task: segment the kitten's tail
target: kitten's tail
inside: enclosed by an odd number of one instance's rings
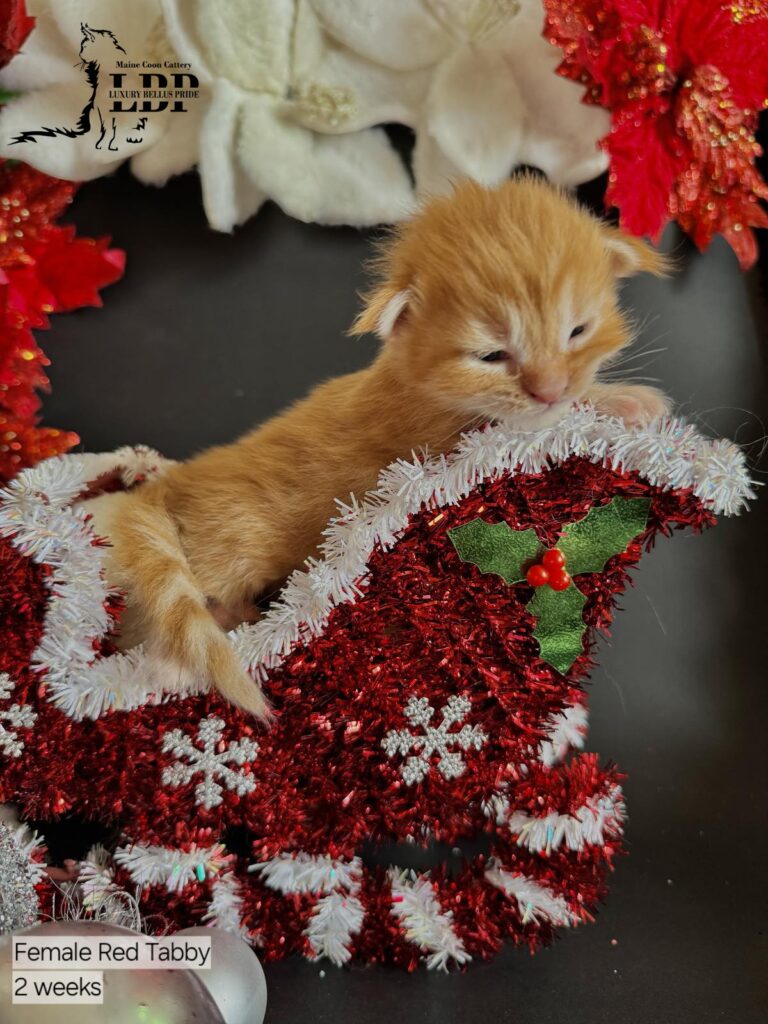
[[[111,536],[127,587],[141,612],[143,629],[148,637],[148,647],[199,677],[208,680],[225,699],[264,720],[270,719],[270,708],[260,687],[243,668],[229,640],[207,609],[205,598],[184,555],[176,526],[165,505],[162,482],[158,481],[151,489],[134,493],[112,525]]]

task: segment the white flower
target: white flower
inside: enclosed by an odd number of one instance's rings
[[[412,189],[407,171],[381,129],[368,129],[337,137],[322,136],[282,115],[284,104],[292,89],[292,66],[299,40],[319,40],[319,30],[312,34],[313,13],[302,3],[291,0],[134,0],[129,5],[117,0],[33,0],[31,11],[39,20],[24,50],[2,75],[3,87],[34,91],[10,103],[0,115],[0,155],[24,159],[46,172],[68,178],[88,179],[109,172],[130,155],[133,170],[141,180],[158,185],[197,164],[201,175],[205,209],[212,227],[227,231],[248,218],[270,197],[299,220],[367,225],[400,219],[412,205]],[[81,67],[73,67],[81,46],[82,24],[110,30],[132,61],[171,59],[189,63],[201,86],[201,98],[189,101],[187,113],[150,114],[140,143],[95,149],[92,138],[99,125],[93,123],[88,137],[39,137],[23,146],[10,144],[16,135],[36,126],[72,125],[88,99],[89,89]],[[117,140],[127,138],[136,121],[136,114],[117,114]],[[124,89],[139,81],[127,73]]]
[[[415,129],[414,171],[418,193],[443,191],[451,180],[466,175],[490,186],[503,180],[517,164],[537,166],[554,182],[568,186],[587,181],[607,168],[607,159],[596,143],[609,129],[608,113],[581,103],[582,88],[555,73],[563,54],[543,38],[544,11],[541,0],[389,0],[386,4],[376,0],[309,0],[331,42],[311,69],[295,69],[329,85],[346,86],[355,97],[354,112],[335,126],[323,125],[298,103],[295,117],[319,130],[347,131],[393,120]]]
[[[381,129],[358,130],[335,137],[324,136],[284,116],[286,100],[293,90],[293,65],[304,61],[303,52],[323,45],[313,11],[301,0],[163,0],[167,34],[176,52],[193,63],[212,92],[212,103],[202,124],[199,164],[207,213],[213,226],[226,228],[244,219],[267,198],[274,199],[287,213],[304,221],[366,225],[395,220],[405,215],[412,205],[412,191],[405,168]]]
[[[0,76],[1,86],[25,92],[0,112],[0,155],[24,159],[44,171],[67,178],[88,179],[109,172],[129,157],[139,179],[157,185],[197,164],[210,225],[226,231],[248,218],[269,198],[299,220],[367,225],[401,219],[413,207],[414,189],[404,164],[379,125],[394,121],[415,129],[414,173],[417,193],[443,191],[453,179],[467,175],[487,184],[499,183],[518,163],[538,166],[555,182],[570,186],[595,176],[607,163],[596,142],[607,130],[607,112],[580,103],[581,87],[554,74],[560,53],[541,37],[544,15],[540,0],[257,0],[31,0],[30,9],[38,21],[23,50]],[[136,112],[113,113],[108,71],[121,56],[128,60],[188,63],[200,82],[200,94],[183,113],[151,113],[139,130]],[[75,124],[92,92],[78,59],[88,27],[97,34],[89,50],[104,70],[86,134],[55,131]],[[47,125],[54,132],[12,144],[16,136]],[[124,90],[138,87],[140,69],[125,71]]]

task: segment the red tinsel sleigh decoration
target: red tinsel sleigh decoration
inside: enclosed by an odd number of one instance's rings
[[[768,189],[754,163],[762,151],[755,138],[758,114],[768,102],[768,10],[762,2],[703,0],[544,0],[546,16],[545,36],[566,54],[558,72],[586,86],[585,102],[609,108],[613,117],[610,133],[602,142],[611,159],[606,204],[618,207],[622,226],[633,233],[658,239],[668,219],[676,219],[702,251],[719,232],[735,250],[743,269],[753,265],[758,251],[752,228],[768,227],[768,216],[759,201],[768,198]]]
[[[394,464],[382,474],[378,493],[346,510],[329,528],[324,560],[295,575],[262,621],[233,633],[235,647],[266,688],[278,719],[268,732],[210,693],[179,691],[141,651],[115,654],[108,635],[120,611],[101,576],[100,547],[76,498],[107,485],[130,486],[164,467],[158,456],[145,450],[52,459],[16,478],[0,507],[1,610],[7,625],[0,669],[0,799],[19,803],[23,816],[45,820],[71,813],[119,826],[123,836],[113,858],[94,857],[84,870],[85,897],[94,907],[108,893],[139,888],[142,908],[178,927],[205,920],[247,936],[269,960],[294,951],[343,963],[352,958],[436,967],[492,956],[507,938],[535,949],[557,930],[592,919],[621,841],[624,806],[619,772],[579,749],[586,731],[585,684],[598,631],[607,630],[629,571],[658,534],[710,525],[716,512],[737,513],[752,493],[741,453],[729,442],[704,440],[691,427],[671,420],[639,432],[580,408],[555,428],[536,434],[511,435],[500,427],[474,432],[450,458]],[[539,553],[564,551],[580,596],[575,651],[561,662],[562,636],[524,578],[528,561],[559,573],[561,558]],[[434,841],[455,845],[480,840],[458,869],[404,870],[387,860],[381,844],[403,843],[413,856]],[[507,544],[529,546],[515,565],[500,574],[459,530],[486,532],[502,522]],[[611,505],[643,511],[617,544],[590,540],[583,525],[604,519]],[[563,540],[580,523],[578,543]]]

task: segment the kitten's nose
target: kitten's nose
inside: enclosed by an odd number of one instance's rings
[[[529,373],[523,375],[522,383],[525,390],[536,401],[546,405],[552,405],[562,398],[567,385],[567,377],[563,374],[555,374]]]

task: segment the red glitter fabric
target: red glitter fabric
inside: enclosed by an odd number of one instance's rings
[[[414,514],[392,549],[373,551],[362,596],[334,608],[323,632],[293,649],[264,682],[277,719],[268,732],[210,693],[77,721],[46,698],[46,681],[31,665],[50,598],[48,567],[34,564],[8,540],[2,542],[0,602],[6,625],[0,668],[16,683],[10,701],[35,709],[35,728],[16,729],[25,747],[18,756],[1,758],[0,799],[18,802],[25,816],[46,820],[72,813],[121,828],[123,856],[110,884],[140,891],[144,913],[174,928],[211,918],[222,876],[237,893],[239,923],[269,961],[293,951],[414,967],[425,959],[433,967],[493,956],[506,939],[533,949],[550,941],[557,927],[591,920],[606,891],[606,877],[621,846],[622,802],[618,770],[586,752],[548,759],[541,751],[563,711],[586,702],[585,686],[599,633],[607,631],[630,571],[659,534],[711,525],[714,516],[688,491],[663,491],[640,478],[573,457],[543,473],[503,476],[479,486],[460,503]],[[585,650],[565,676],[539,659],[525,584],[513,586],[459,559],[447,531],[477,517],[535,530],[543,545],[554,546],[562,527],[616,496],[651,498],[646,531],[601,571],[577,578],[586,599]],[[414,877],[358,859],[363,849],[406,840],[414,850],[434,840],[452,845],[482,837],[486,850],[466,858],[457,874],[444,866]],[[426,755],[414,782],[403,769],[418,746],[386,746],[392,734],[422,738],[450,707],[457,711],[443,733],[444,747]],[[152,850],[199,860],[199,871],[184,875],[178,865],[156,875],[139,874],[130,859]],[[205,727],[218,719],[207,757],[229,758],[230,776],[213,771],[208,787],[202,760]],[[317,935],[335,912],[346,939],[339,952]],[[303,883],[295,871],[302,858],[328,868],[323,882]],[[215,844],[234,844],[241,855],[211,851]],[[111,649],[105,638],[93,654],[105,658]],[[420,700],[421,724],[408,714]],[[464,728],[477,742],[458,742]],[[354,881],[340,877],[347,865]]]
[[[768,99],[768,12],[763,4],[701,0],[611,0],[607,4],[596,0],[545,0],[546,17],[545,36],[566,54],[558,72],[586,86],[585,101],[610,109],[613,125],[603,144],[611,159],[606,203],[619,208],[621,225],[633,233],[657,238],[670,218],[676,219],[702,250],[717,233],[723,234],[735,251],[743,268],[753,265],[758,252],[752,228],[768,226],[768,216],[758,200],[768,198],[768,188],[754,165],[761,152],[754,135],[758,114]]]
[[[77,185],[47,176],[23,164],[0,162],[0,482],[9,479],[22,469],[52,455],[67,451],[80,441],[75,433],[38,425],[38,413],[41,403],[37,391],[49,387],[44,369],[50,362],[37,344],[32,330],[49,327],[48,314],[101,303],[98,290],[122,277],[125,255],[119,250],[109,248],[109,239],[75,238],[75,228],[55,223],[71,201]]]

